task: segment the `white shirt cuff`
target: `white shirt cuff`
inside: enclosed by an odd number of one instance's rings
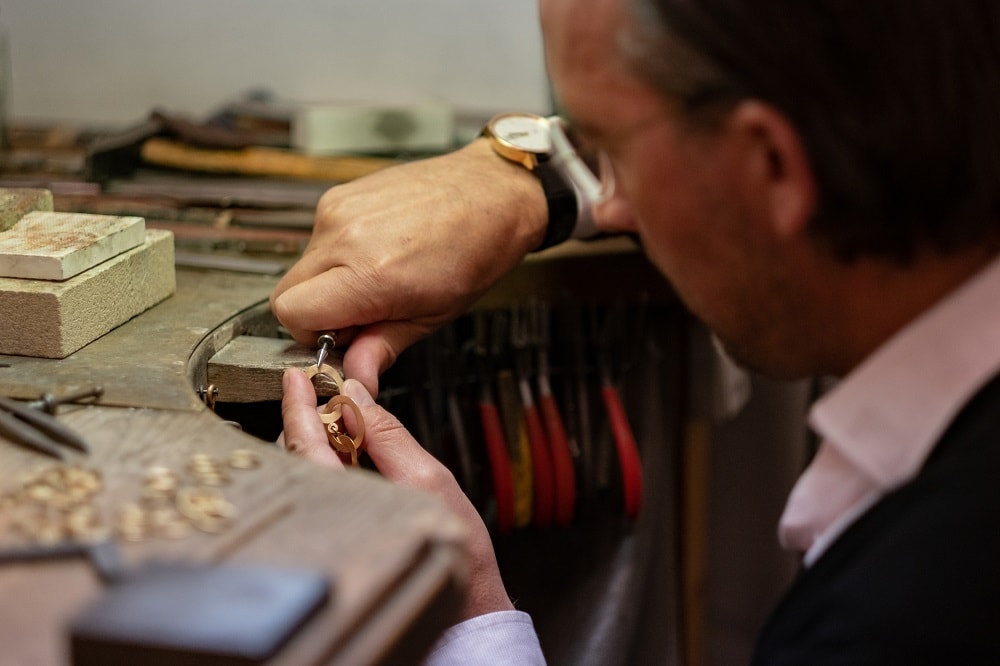
[[[428,666],[476,666],[480,665],[501,666],[544,666],[545,660],[530,615],[524,612],[515,610],[489,613],[469,619],[447,629],[438,640],[424,663]]]

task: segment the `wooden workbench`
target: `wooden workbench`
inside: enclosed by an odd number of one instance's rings
[[[205,380],[205,360],[243,330],[245,313],[260,310],[277,278],[208,271],[178,270],[176,295],[63,360],[0,356],[0,395],[31,399],[46,391],[61,394],[98,384],[105,388],[98,405],[61,407],[60,419],[83,435],[93,449],[89,455],[70,453],[66,461],[102,471],[105,487],[97,501],[108,513],[138,495],[145,470],[157,464],[180,470],[194,452],[223,457],[236,448],[250,448],[260,454],[261,467],[235,473],[223,492],[239,512],[232,527],[217,535],[195,531],[183,538],[120,543],[123,556],[130,568],[152,558],[194,562],[225,561],[321,570],[334,582],[330,601],[271,662],[281,664],[413,662],[455,618],[465,583],[464,533],[460,524],[436,498],[397,487],[369,472],[352,470],[338,473],[315,466],[226,424],[206,407],[195,390]],[[0,566],[0,662],[15,664],[69,664],[68,622],[102,594],[102,585],[88,562],[78,559]],[[25,474],[56,465],[57,461],[0,440],[0,494],[10,491]],[[19,537],[0,523],[0,547],[16,544]]]

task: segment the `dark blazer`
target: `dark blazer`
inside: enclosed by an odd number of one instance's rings
[[[752,663],[762,665],[888,664],[941,666],[975,664],[1000,665],[1000,378],[994,378],[960,413],[942,437],[918,476],[881,500],[845,532],[811,568],[803,571],[770,617],[759,639]]]

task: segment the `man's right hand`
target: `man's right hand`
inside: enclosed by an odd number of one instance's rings
[[[301,259],[290,269],[271,295],[272,312],[300,343],[314,344],[319,331],[340,331],[340,341],[351,341],[344,358],[345,375],[359,379],[371,393],[377,393],[378,378],[403,349],[464,312],[476,299],[540,243],[545,231],[547,211],[544,195],[536,178],[524,169],[496,155],[486,140],[480,139],[451,154],[394,167],[328,190],[319,202],[313,235]]]

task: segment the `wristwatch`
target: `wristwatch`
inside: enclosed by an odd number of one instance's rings
[[[537,176],[543,189],[548,207],[548,223],[545,237],[535,251],[541,250],[563,242],[572,235],[578,216],[578,204],[575,190],[549,162],[552,152],[552,144],[548,119],[534,114],[524,113],[506,113],[493,116],[480,133],[489,140],[494,151],[509,161],[519,164]]]

